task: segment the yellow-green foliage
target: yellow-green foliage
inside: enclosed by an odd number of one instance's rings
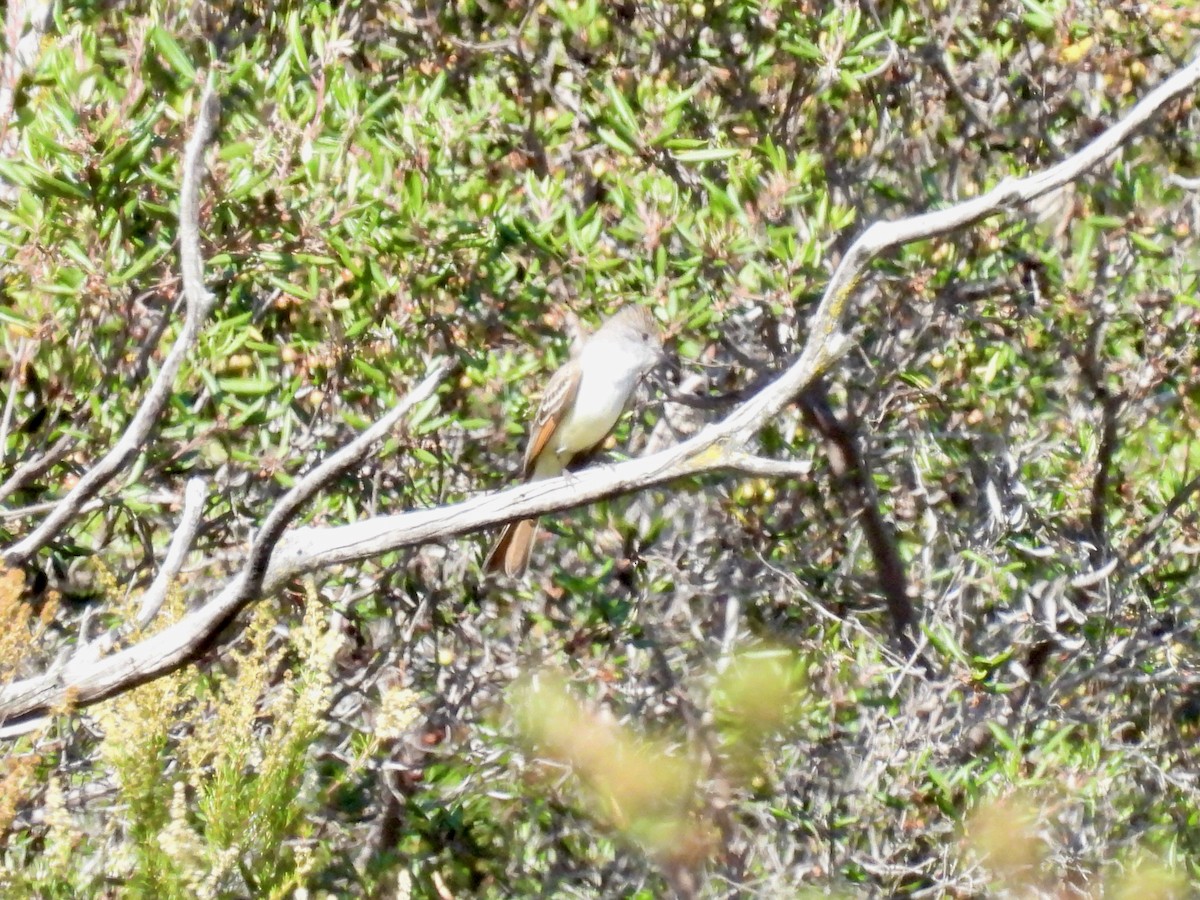
[[[58,608],[59,597],[54,591],[41,599],[40,608],[35,617],[35,607],[24,593],[25,575],[19,570],[0,567],[0,622],[3,626],[0,630],[0,684],[19,674],[23,674],[24,664],[31,647],[42,637],[48,624],[53,620]]]
[[[12,890],[82,896],[98,890],[107,878],[125,885],[131,896],[178,898],[233,896],[286,896],[302,885],[321,854],[313,844],[307,814],[317,794],[307,750],[321,734],[331,695],[331,667],[341,639],[320,602],[312,596],[300,621],[284,633],[277,613],[267,603],[258,607],[222,670],[203,677],[189,670],[158,679],[95,707],[87,713],[100,733],[96,774],[116,789],[102,808],[67,806],[64,776],[49,774],[41,799],[45,827],[43,851],[36,853],[28,843],[10,846],[0,881]],[[81,858],[91,858],[103,868],[77,866]],[[15,770],[5,782],[20,781]]]

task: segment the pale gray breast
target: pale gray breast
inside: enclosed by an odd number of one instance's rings
[[[592,341],[584,348],[580,361],[582,374],[575,401],[571,413],[555,434],[558,454],[573,454],[587,449],[599,443],[611,430],[627,404],[640,376],[640,361],[633,355],[615,350],[611,341]]]

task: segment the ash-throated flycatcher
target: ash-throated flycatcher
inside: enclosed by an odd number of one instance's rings
[[[587,455],[604,441],[625,409],[641,379],[663,359],[661,336],[652,315],[640,306],[625,306],[607,320],[549,380],[531,428],[524,458],[524,478],[529,481],[560,476],[575,457]],[[520,577],[527,570],[536,531],[536,519],[523,519],[507,524],[483,565],[486,572],[502,572],[511,577]]]

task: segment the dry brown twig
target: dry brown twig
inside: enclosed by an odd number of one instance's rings
[[[344,526],[282,530],[292,511],[272,515],[250,554],[250,563],[210,601],[163,631],[113,655],[83,666],[68,665],[62,672],[25,679],[0,691],[0,718],[11,720],[46,712],[69,697],[84,706],[174,670],[203,651],[226,622],[257,595],[269,593],[300,574],[494,526],[513,519],[543,515],[693,475],[718,471],[762,473],[778,469],[778,460],[760,460],[745,449],[760,428],[791,403],[844,352],[847,342],[840,330],[846,303],[871,261],[884,252],[907,243],[947,234],[1004,210],[1019,211],[1024,204],[1073,181],[1108,158],[1164,106],[1200,84],[1200,56],[1149,93],[1120,120],[1075,153],[1045,171],[1020,178],[1006,178],[983,195],[934,212],[870,225],[852,244],[835,271],[811,320],[802,352],[786,371],[727,415],[681,443],[652,455],[559,478],[531,483],[448,506],[374,518]],[[415,403],[432,393],[442,372],[436,367],[405,401]]]

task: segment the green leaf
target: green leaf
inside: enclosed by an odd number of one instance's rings
[[[34,328],[34,322],[22,316],[7,306],[0,305],[0,321],[10,326],[25,332],[32,332]]]
[[[355,357],[353,361],[353,366],[356,371],[367,378],[379,387],[386,387],[388,384],[388,379],[385,373],[376,367],[370,364],[360,357]]]
[[[307,301],[315,301],[316,297],[316,293],[303,287],[296,285],[273,273],[268,273],[265,277],[266,281],[286,294]]]
[[[624,131],[630,135],[636,136],[641,130],[638,122],[626,98],[617,87],[611,78],[605,80],[605,91],[610,102],[611,107]]]
[[[715,148],[709,147],[700,149],[671,151],[671,157],[678,161],[687,163],[719,161],[730,159],[739,155],[742,151],[736,148]]]
[[[260,377],[232,377],[217,379],[217,386],[221,392],[244,396],[261,396],[274,392],[279,386],[278,382],[272,378]]]
[[[308,70],[308,54],[302,31],[301,18],[298,12],[293,10],[286,18],[286,27],[288,39],[288,45],[296,65],[302,70]]]
[[[597,136],[607,145],[618,152],[628,156],[636,156],[637,152],[636,148],[612,129],[607,127],[602,126],[597,129]]]
[[[165,255],[163,249],[157,246],[152,246],[127,267],[112,277],[109,282],[113,286],[118,286],[129,282],[148,269]]]
[[[1130,241],[1141,250],[1146,253],[1161,257],[1165,257],[1169,255],[1169,251],[1160,244],[1147,237],[1136,232],[1131,231],[1129,235]]]
[[[816,44],[806,39],[798,39],[791,42],[786,42],[782,45],[784,50],[798,57],[816,62],[824,61],[824,54]]]
[[[194,81],[196,77],[196,70],[188,56],[176,41],[172,34],[160,26],[154,26],[150,31],[150,39],[151,43],[165,59],[170,67],[189,81]]]
[[[409,451],[417,460],[431,466],[437,466],[441,465],[441,461],[436,455],[425,449],[419,446],[411,446]]]
[[[1031,28],[1037,31],[1050,31],[1054,29],[1056,24],[1056,17],[1050,10],[1046,4],[1040,3],[1035,0],[1021,0],[1027,11],[1024,20]]]

